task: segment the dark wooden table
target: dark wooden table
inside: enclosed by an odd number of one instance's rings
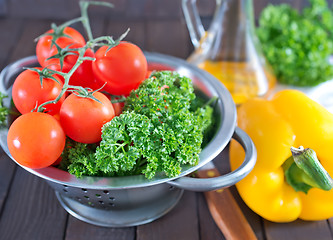
[[[58,202],[53,191],[45,181],[29,173],[18,166],[0,150],[0,240],[33,240],[38,239],[57,240],[61,239],[72,240],[88,239],[143,240],[163,239],[170,240],[211,240],[225,239],[213,221],[202,193],[190,192],[186,191],[179,203],[172,211],[154,222],[140,226],[123,228],[107,228],[94,226],[78,220],[67,213]],[[333,220],[311,222],[297,221],[286,224],[279,224],[266,221],[247,208],[238,195],[234,187],[230,187],[233,193],[250,224],[259,239],[283,239],[287,240],[308,239],[333,239],[331,227]],[[29,20],[4,18],[0,20],[0,70],[9,63],[21,58],[34,54],[35,46],[33,39],[49,28],[50,21]],[[166,41],[160,42],[161,46],[144,38],[144,36],[149,37],[149,30],[138,23],[132,22],[133,32],[130,38],[139,33],[143,40],[139,44],[146,50],[158,51],[160,49],[167,53],[181,57],[190,50],[186,49],[187,43],[174,44]],[[93,32],[97,34],[102,34],[111,29],[118,31],[126,27],[119,23],[111,24],[103,22],[97,22]],[[228,153],[226,149],[215,162],[221,172],[228,172]],[[175,45],[172,49],[165,48],[162,43]],[[150,35],[156,34],[157,30]],[[169,26],[167,22],[164,26]]]

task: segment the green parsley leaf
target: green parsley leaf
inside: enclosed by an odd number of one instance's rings
[[[264,54],[271,65],[276,76],[281,83],[299,86],[314,86],[333,78],[333,66],[329,63],[329,59],[333,51],[333,40],[332,36],[333,26],[333,17],[332,10],[328,8],[327,4],[325,0],[311,0],[311,5],[300,13],[287,4],[273,5],[268,5],[262,12],[259,21],[259,26],[257,29],[257,35],[262,44]]]
[[[102,129],[102,140],[96,148],[83,144],[69,142],[66,152],[63,156],[65,168],[71,173],[79,177],[83,175],[106,176],[118,176],[143,174],[149,179],[153,178],[157,173],[163,173],[168,177],[175,177],[181,173],[184,164],[194,165],[198,163],[205,130],[211,125],[213,110],[210,106],[201,104],[202,100],[194,102],[196,98],[191,80],[174,72],[164,71],[155,73],[140,85],[138,89],[132,92],[125,102],[124,112],[104,125]]]
[[[0,125],[2,125],[2,126],[6,125],[6,123],[7,117],[9,113],[9,109],[3,105],[3,99],[8,97],[8,96],[0,92]]]

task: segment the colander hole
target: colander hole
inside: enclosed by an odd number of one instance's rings
[[[105,194],[109,194],[109,191],[105,190],[102,192]]]
[[[86,193],[87,191],[87,189],[82,188],[81,190]]]
[[[116,199],[113,197],[109,197],[109,200],[114,201]]]
[[[64,188],[68,188],[68,186],[67,185],[63,185]]]
[[[64,189],[63,188],[63,192],[68,193],[68,190]]]
[[[113,207],[114,205],[114,203],[109,203],[108,205]]]
[[[76,197],[76,200],[81,201],[81,198],[80,197]]]
[[[170,186],[169,189],[170,190],[174,190],[174,186]]]
[[[92,202],[88,202],[88,205],[92,207],[94,207],[94,204]]]
[[[88,201],[89,200],[89,196],[84,196],[84,199],[85,197]]]
[[[102,201],[98,201],[99,203],[103,205],[105,203]]]
[[[101,198],[101,195],[100,194],[96,194],[94,195],[98,198]]]

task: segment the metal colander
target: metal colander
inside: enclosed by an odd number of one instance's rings
[[[165,184],[161,184],[140,188],[135,188],[128,190],[101,190],[72,187],[48,181],[49,185],[55,190],[57,198],[65,209],[71,214],[77,218],[96,225],[117,227],[132,226],[149,222],[163,215],[173,208],[181,198],[184,190]]]
[[[118,227],[133,226],[149,222],[165,214],[175,206],[183,194],[184,189],[196,191],[208,191],[229,186],[234,184],[246,176],[253,169],[256,159],[256,151],[250,138],[236,126],[236,110],[235,105],[229,92],[219,81],[209,74],[186,62],[177,58],[155,53],[145,53],[150,69],[159,70],[173,70],[192,79],[196,92],[209,98],[216,96],[219,100],[214,109],[214,117],[216,121],[216,132],[208,144],[203,148],[198,165],[194,166],[183,166],[181,174],[174,178],[167,178],[164,174],[159,174],[149,181],[142,175],[119,177],[87,177],[77,178],[73,175],[54,167],[49,167],[36,170],[21,166],[31,173],[46,180],[54,190],[59,201],[66,210],[75,217],[89,223],[101,226]],[[232,172],[216,178],[202,179],[191,178],[186,176],[213,160],[225,147],[233,136],[245,149],[245,160],[239,168]],[[31,56],[8,65],[0,74],[0,91],[11,96],[11,88],[16,76],[22,71],[22,67],[32,67],[38,65],[36,57]],[[4,151],[15,161],[9,153],[7,142],[8,127],[1,127],[0,132],[0,143]],[[4,104],[10,107],[10,96]]]

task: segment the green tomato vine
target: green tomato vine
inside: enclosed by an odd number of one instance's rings
[[[44,112],[45,110],[44,105],[57,103],[66,92],[69,91],[73,92],[79,96],[89,98],[98,101],[97,99],[93,97],[93,93],[100,90],[100,89],[93,91],[88,88],[84,88],[80,86],[69,85],[69,81],[72,75],[83,62],[84,61],[94,61],[96,58],[86,57],[84,55],[89,48],[93,50],[95,47],[108,46],[107,51],[118,45],[121,40],[125,38],[129,30],[129,29],[117,39],[115,40],[110,36],[104,36],[93,38],[88,15],[88,7],[91,5],[96,5],[109,7],[113,7],[113,5],[107,2],[87,1],[80,1],[81,16],[80,17],[70,20],[58,26],[54,24],[51,25],[53,32],[44,34],[37,38],[37,41],[40,37],[47,36],[52,36],[52,45],[56,46],[57,50],[57,53],[46,60],[55,58],[59,59],[61,70],[62,68],[65,57],[72,55],[77,55],[78,57],[76,62],[67,74],[60,71],[53,70],[46,67],[41,70],[30,68],[27,69],[37,72],[40,76],[41,86],[44,78],[48,78],[57,81],[52,75],[57,74],[64,78],[64,83],[61,91],[57,98],[40,104],[37,109],[38,112]],[[55,41],[60,37],[70,37],[63,33],[65,28],[77,22],[81,22],[87,33],[89,39],[85,45],[85,46],[78,48],[70,48],[70,45],[62,49]]]

